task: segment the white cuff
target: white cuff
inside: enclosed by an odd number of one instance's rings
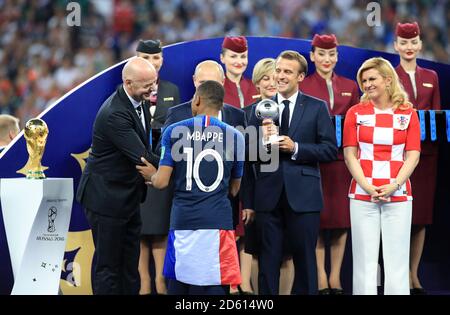
[[[296,160],[297,159],[298,149],[298,144],[296,141],[294,144],[294,151],[291,157],[292,160]]]

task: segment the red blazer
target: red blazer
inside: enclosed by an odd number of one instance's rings
[[[300,90],[304,93],[323,100],[327,103],[329,111],[331,115],[344,115],[351,106],[359,103],[360,97],[358,86],[354,81],[333,73],[332,78],[332,83],[334,95],[334,105],[332,110],[330,107],[330,102],[328,90],[325,79],[323,79],[316,71],[314,73],[305,78],[299,85]]]
[[[254,103],[259,97],[259,93],[253,84],[253,82],[249,79],[242,77],[240,83],[240,87],[244,97],[244,107]],[[226,76],[224,86],[225,91],[224,102],[238,108],[241,108],[236,84],[230,80]]]
[[[395,69],[403,86],[408,94],[411,104],[412,102],[415,108],[421,110],[441,110],[439,82],[438,77],[435,71],[417,66],[416,69],[415,76],[417,92],[417,98],[414,97],[414,93],[411,81],[409,76],[400,64]]]

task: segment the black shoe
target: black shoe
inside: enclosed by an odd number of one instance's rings
[[[256,295],[253,292],[247,291],[242,290],[241,286],[239,284],[238,287],[238,294],[241,295]]]
[[[410,289],[410,295],[427,295],[427,291],[423,288],[414,288]]]
[[[331,290],[329,288],[326,288],[318,290],[318,295],[331,295]]]
[[[344,295],[344,290],[341,288],[333,288],[329,289],[331,290],[331,295]]]

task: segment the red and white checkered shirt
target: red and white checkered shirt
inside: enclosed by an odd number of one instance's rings
[[[345,118],[343,147],[354,146],[358,147],[358,159],[368,183],[377,186],[393,183],[404,163],[405,151],[415,150],[420,152],[420,127],[418,118],[414,109],[401,110],[397,108],[394,112],[391,108],[384,110],[379,110],[369,101],[352,106],[348,111]],[[388,200],[394,202],[412,200],[411,182],[407,180],[400,189],[395,191]],[[349,198],[367,201],[371,201],[371,197],[353,178],[349,190]]]

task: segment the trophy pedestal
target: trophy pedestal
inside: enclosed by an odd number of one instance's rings
[[[3,217],[14,277],[14,285],[11,294],[24,294],[57,295],[58,291],[68,229],[70,221],[73,199],[73,178],[51,178],[40,180],[36,180],[21,178],[0,179],[0,192]]]

